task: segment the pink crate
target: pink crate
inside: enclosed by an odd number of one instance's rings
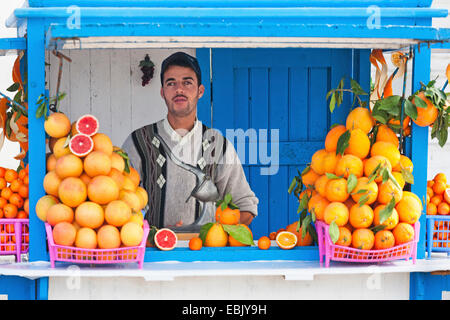
[[[146,242],[149,232],[149,227],[148,222],[144,219],[144,233],[142,241],[139,246],[123,247],[112,249],[87,249],[70,246],[64,246],[55,244],[53,239],[52,228],[50,224],[45,223],[45,227],[47,235],[51,266],[53,269],[55,265],[55,261],[90,264],[104,264],[121,263],[138,262],[139,268],[143,267],[144,258],[146,247]]]
[[[29,249],[29,219],[5,219],[1,218],[0,221],[0,255],[16,255],[16,261],[21,263],[21,253],[27,253]]]
[[[410,242],[395,246],[389,249],[369,250],[356,249],[356,248],[337,245],[333,244],[328,232],[329,226],[320,220],[315,223],[318,236],[318,240],[320,263],[322,264],[324,257],[325,259],[325,266],[329,267],[330,260],[337,261],[367,263],[374,263],[404,259],[412,258],[414,264],[416,262],[417,250],[417,244],[419,239],[420,223],[418,222],[414,223],[415,236],[414,240]]]

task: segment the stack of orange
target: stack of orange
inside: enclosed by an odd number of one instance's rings
[[[0,222],[1,222],[1,219],[28,219],[29,211],[29,203],[28,186],[29,182],[28,169],[28,164],[26,167],[18,170],[8,168],[0,167]],[[14,224],[11,223],[0,223],[0,243],[1,244],[0,251],[14,251],[16,242],[14,231]],[[28,243],[29,239],[27,234],[22,240],[23,242]],[[23,225],[24,232],[27,232],[28,225]]]
[[[362,249],[385,249],[414,240],[413,224],[419,219],[422,209],[422,203],[416,195],[404,189],[407,180],[412,176],[413,164],[411,160],[399,152],[399,137],[389,126],[379,123],[373,118],[368,108],[358,107],[351,111],[347,117],[345,125],[334,126],[327,134],[324,148],[315,152],[312,157],[310,166],[302,173],[302,183],[309,188],[301,193],[300,197],[308,196],[308,212],[314,214],[315,218],[330,225],[330,234],[333,229],[336,244]]]
[[[140,186],[140,175],[136,169],[129,167],[129,172],[125,171],[126,164],[125,159],[116,151],[121,151],[118,147],[114,146],[111,140],[106,134],[96,133],[91,136],[93,143],[93,149],[83,156],[74,154],[68,146],[74,127],[66,116],[62,113],[53,113],[47,119],[44,128],[50,137],[49,146],[51,153],[47,155],[47,172],[44,178],[43,185],[46,195],[40,198],[36,205],[36,214],[41,220],[50,224],[53,228],[53,235],[55,244],[88,249],[112,249],[124,246],[136,246],[141,243],[143,235],[143,215],[141,211],[148,203],[148,195],[145,189]]]
[[[439,173],[431,180],[427,181],[427,200],[426,198],[427,205],[426,209],[427,215],[432,215],[445,216],[450,214],[450,186],[447,182],[447,176],[443,173]],[[434,240],[441,240],[433,243],[433,247],[447,247],[449,238],[448,235],[450,232],[450,223],[447,221],[441,221],[435,220],[435,228],[436,232],[434,232],[433,237]]]

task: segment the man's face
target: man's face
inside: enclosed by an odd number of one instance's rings
[[[168,112],[175,117],[187,117],[196,111],[198,99],[201,98],[204,92],[204,86],[202,85],[198,86],[197,77],[194,71],[188,67],[176,66],[170,66],[165,72],[163,78],[163,85],[161,89],[161,96],[165,101],[168,108]]]

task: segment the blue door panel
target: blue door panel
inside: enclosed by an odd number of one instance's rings
[[[349,97],[345,97],[343,105],[330,114],[325,96],[328,91],[336,86],[343,76],[352,77],[352,50],[339,49],[213,49],[212,54],[213,98],[212,118],[214,127],[226,135],[226,129],[241,129],[247,134],[244,147],[236,141],[231,141],[240,155],[247,178],[253,190],[259,199],[258,216],[251,224],[255,239],[282,228],[298,219],[297,209],[299,201],[286,192],[293,177],[303,170],[316,150],[323,148],[326,134],[332,124],[344,122],[349,106]],[[274,143],[265,144],[265,141],[272,142],[272,130],[278,130],[273,138],[278,140],[279,166],[275,174],[269,175],[265,174],[261,170],[275,164],[268,162],[275,149]],[[251,156],[250,150],[256,150],[256,158]],[[242,151],[242,147],[246,148],[243,156]]]

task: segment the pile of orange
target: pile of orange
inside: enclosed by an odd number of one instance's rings
[[[16,170],[8,168],[0,167],[0,222],[3,219],[28,219],[29,211],[29,197],[28,186],[29,182],[28,169],[28,165],[20,170]],[[1,223],[0,226],[0,251],[14,251],[16,242],[15,235],[15,225],[11,223]],[[22,251],[24,251],[24,244],[29,243],[29,236],[27,235],[22,237]],[[28,225],[23,225],[23,233],[28,233]]]
[[[447,176],[443,173],[439,173],[431,180],[427,181],[427,196],[426,200],[427,204],[426,211],[427,215],[432,215],[445,216],[450,214],[450,186],[447,182]],[[446,221],[436,221],[434,226],[435,230],[433,237],[434,240],[441,240],[433,243],[433,247],[447,247],[449,238],[448,235],[450,232],[450,223]]]
[[[404,189],[407,181],[412,175],[413,163],[409,158],[399,153],[399,137],[389,126],[376,122],[368,108],[357,107],[348,114],[345,125],[336,125],[327,133],[324,147],[313,154],[310,165],[301,175],[303,185],[307,187],[300,195],[300,201],[304,196],[308,197],[307,210],[318,220],[330,225],[330,232],[334,230],[335,243],[344,246],[349,246],[360,249],[386,249],[396,245],[412,241],[414,237],[414,223],[419,219],[422,209],[422,203],[416,195]]]
[[[74,124],[62,113],[53,113],[46,122],[52,120],[50,125],[45,126],[46,132],[50,137],[49,146],[51,153],[47,154],[47,172],[43,181],[43,186],[46,194],[37,201],[36,208],[36,215],[43,221],[48,223],[52,226],[54,242],[59,245],[72,246],[88,249],[112,249],[124,246],[136,246],[141,243],[143,236],[143,215],[141,210],[147,205],[148,199],[147,191],[140,186],[140,176],[137,170],[130,166],[127,173],[125,160],[107,134],[96,133],[91,137],[94,143],[92,151],[81,157],[72,153],[67,145],[73,133]],[[53,114],[58,116],[52,119]]]

